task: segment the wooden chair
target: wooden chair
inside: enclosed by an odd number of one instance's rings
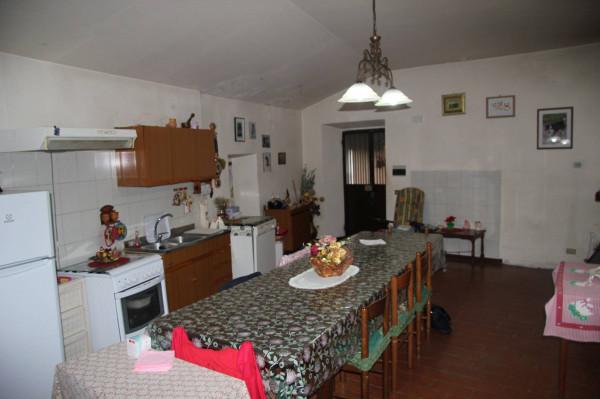
[[[389,287],[385,287],[385,296],[366,306],[361,306],[360,313],[361,350],[355,353],[346,365],[342,368],[342,372],[348,372],[361,375],[361,399],[367,399],[369,396],[369,373],[379,358],[383,356],[382,368],[383,380],[383,397],[388,399],[389,393],[389,345],[390,341],[389,330],[389,316],[390,312],[389,293]],[[370,329],[370,324],[380,317],[383,318],[382,328]]]
[[[406,266],[405,272],[401,275],[392,277],[390,284],[391,298],[391,308],[392,314],[390,332],[391,340],[392,362],[391,372],[392,392],[397,390],[398,355],[399,349],[398,345],[400,335],[407,331],[407,343],[408,367],[412,369],[413,363],[413,359],[414,315],[414,292],[413,263]],[[403,291],[406,295],[406,307],[401,306],[399,298]]]
[[[427,241],[426,250],[422,253],[416,253],[415,291],[416,333],[416,346],[417,358],[420,359],[421,345],[422,322],[426,322],[426,336],[429,340],[431,325],[431,307],[432,281],[432,244]],[[425,277],[423,280],[423,263],[425,263]]]

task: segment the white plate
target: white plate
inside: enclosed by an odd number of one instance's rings
[[[341,276],[329,277],[321,277],[311,268],[289,279],[289,285],[295,288],[304,289],[324,289],[336,286],[344,282],[351,277],[357,274],[360,269],[354,265],[350,265]]]

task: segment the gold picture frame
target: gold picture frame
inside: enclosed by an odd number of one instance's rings
[[[465,102],[466,93],[454,93],[450,94],[442,95],[442,115],[444,116],[465,114],[466,112],[465,106],[466,100]]]

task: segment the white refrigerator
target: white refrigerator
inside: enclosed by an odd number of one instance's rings
[[[52,394],[52,387],[55,365],[64,361],[64,354],[55,263],[51,205],[49,192],[0,193],[0,398],[50,398]]]

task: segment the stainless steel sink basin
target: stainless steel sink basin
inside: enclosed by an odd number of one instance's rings
[[[139,251],[144,252],[161,253],[173,250],[174,249],[188,245],[191,245],[213,235],[211,234],[182,233],[182,235],[176,236],[160,242],[154,243],[148,243],[138,248],[129,248],[127,249],[133,252]]]

